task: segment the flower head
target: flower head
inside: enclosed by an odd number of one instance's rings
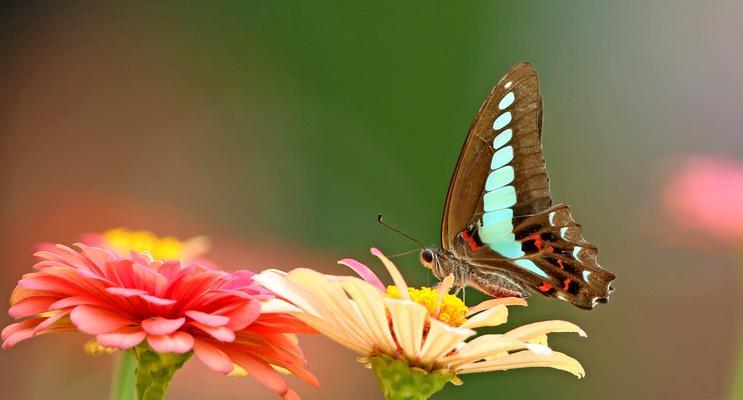
[[[369,268],[357,261],[349,259],[339,261],[355,270],[363,279],[347,276],[324,275],[309,269],[296,269],[286,273],[274,270],[265,271],[255,277],[257,281],[297,307],[294,315],[334,341],[362,355],[362,360],[375,365],[394,365],[401,362],[418,370],[457,382],[459,374],[529,367],[550,367],[567,371],[579,377],[585,374],[579,362],[564,354],[553,351],[547,346],[547,334],[554,332],[575,332],[584,337],[584,332],[573,324],[562,321],[545,321],[519,327],[502,334],[476,335],[475,328],[500,325],[506,322],[509,305],[526,305],[525,300],[513,298],[491,299],[469,309],[458,299],[448,293],[453,282],[453,277],[446,278],[438,289],[410,289],[394,264],[376,249],[371,252],[382,261],[392,277],[395,285],[386,289]]]
[[[126,257],[105,249],[78,244],[78,250],[60,245],[35,253],[42,260],[33,267],[36,271],[23,276],[11,297],[10,316],[24,320],[9,326],[2,331],[3,348],[7,349],[24,340],[42,334],[67,331],[78,331],[95,336],[97,343],[105,348],[151,350],[160,354],[184,354],[192,352],[211,369],[228,374],[238,366],[286,398],[296,398],[274,367],[288,371],[316,386],[316,378],[306,370],[306,363],[292,333],[309,331],[305,324],[272,308],[271,301],[275,295],[253,281],[253,273],[243,270],[230,273],[205,267],[197,263],[155,260],[148,254],[131,253]]]
[[[718,157],[704,156],[697,156],[683,159],[675,165],[675,171],[663,189],[662,199],[666,208],[679,225],[698,230],[724,242],[736,245],[743,245],[743,184],[743,163]]]

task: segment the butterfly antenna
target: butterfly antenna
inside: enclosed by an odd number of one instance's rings
[[[418,248],[412,250],[387,256],[389,258],[394,258],[410,254],[416,252],[420,251],[420,249]]]
[[[421,248],[425,248],[426,247],[423,243],[409,235],[404,233],[398,229],[384,222],[382,214],[378,214],[378,222],[389,229],[413,241],[421,246]]]

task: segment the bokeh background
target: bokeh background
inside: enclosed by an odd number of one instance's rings
[[[0,10],[0,299],[8,297],[17,279],[31,268],[33,247],[38,241],[74,242],[80,234],[120,226],[148,229],[185,238],[205,234],[215,242],[211,257],[228,268],[313,267],[326,272],[346,272],[334,260],[351,256],[377,265],[367,251],[373,244],[393,254],[416,246],[376,224],[377,213],[429,244],[437,244],[443,201],[450,176],[471,120],[490,88],[512,64],[527,59],[539,70],[545,107],[543,141],[555,201],[570,203],[588,238],[600,247],[600,262],[618,276],[610,304],[586,313],[559,302],[534,297],[529,308],[512,312],[512,324],[557,317],[575,322],[589,332],[589,339],[557,334],[551,343],[582,361],[588,374],[580,381],[561,371],[534,369],[464,377],[464,387],[447,387],[435,399],[717,399],[726,397],[733,377],[737,319],[741,319],[739,260],[725,252],[675,245],[674,232],[656,198],[667,160],[678,154],[703,153],[743,158],[743,50],[743,3],[734,1],[666,1],[613,2],[477,1],[430,4],[426,2],[93,2],[2,2]],[[82,355],[83,335],[49,335],[26,342],[0,355],[0,385],[4,399],[104,399],[114,357]],[[303,339],[311,366],[322,382],[319,391],[292,381],[304,399],[381,399],[371,373],[357,365],[355,355],[317,336]],[[175,377],[169,399],[274,399],[273,393],[249,379],[228,379],[193,361]],[[431,281],[414,255],[397,259],[408,280],[421,285]]]

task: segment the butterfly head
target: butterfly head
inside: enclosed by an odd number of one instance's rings
[[[420,261],[423,266],[431,271],[438,279],[443,279],[451,273],[453,272],[450,258],[449,258],[444,250],[436,248],[424,248],[420,253]]]
[[[420,253],[420,261],[423,266],[428,269],[433,271],[436,267],[437,259],[436,254],[434,250],[429,248],[424,248]]]

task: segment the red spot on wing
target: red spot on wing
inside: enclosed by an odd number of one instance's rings
[[[534,234],[523,239],[522,242],[529,241],[534,241],[534,244],[538,251],[542,251],[543,249],[544,244],[540,235],[541,234]]]
[[[546,282],[543,282],[541,286],[538,287],[538,290],[545,293],[549,291],[553,288],[552,285]]]
[[[565,269],[564,266],[563,261],[561,259],[557,259],[557,262],[559,266],[561,269]]]
[[[462,238],[469,246],[472,250],[476,250],[480,247],[473,236],[471,236],[467,231],[463,231],[459,234]]]
[[[570,278],[566,278],[564,281],[564,286],[563,290],[567,290],[569,285],[571,281],[571,279]]]

